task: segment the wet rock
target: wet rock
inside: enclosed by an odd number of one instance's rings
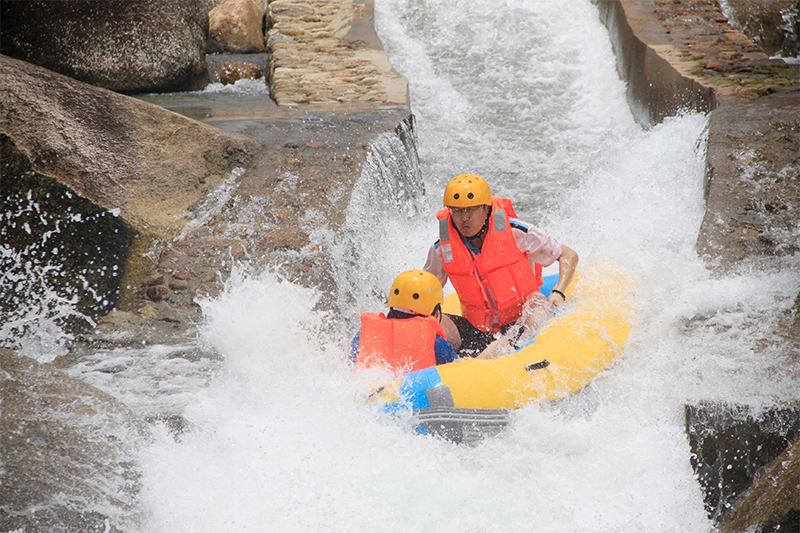
[[[189,289],[189,283],[184,280],[174,279],[170,281],[168,286],[170,290],[177,291],[183,291]]]
[[[174,279],[181,280],[186,280],[190,279],[191,275],[190,271],[182,270],[180,271],[174,272],[172,275]]]
[[[0,530],[38,532],[109,531],[138,530],[142,518],[136,508],[140,474],[136,464],[136,449],[146,436],[146,426],[126,407],[112,397],[60,371],[0,348],[0,463],[3,467],[0,488]]]
[[[178,268],[177,262],[173,260],[166,260],[158,263],[157,267],[159,271],[171,272]]]
[[[197,203],[209,190],[221,184],[235,167],[246,164],[258,143],[208,126],[138,100],[87,85],[21,61],[0,55],[0,140],[2,144],[3,179],[1,199],[5,213],[12,210],[8,202],[15,201],[31,221],[3,219],[0,228],[4,244],[9,243],[17,257],[27,257],[26,261],[2,259],[4,272],[34,259],[43,265],[52,258],[59,259],[56,273],[65,286],[54,286],[62,297],[79,300],[82,314],[97,320],[115,306],[123,308],[133,301],[133,290],[141,285],[153,267],[148,255],[156,243],[171,239],[187,221],[187,208]],[[13,300],[10,285],[3,284],[1,301]],[[87,322],[79,321],[74,327],[84,327]]]
[[[654,52],[650,45],[652,41],[670,43],[662,48],[687,62],[691,61],[686,54],[692,49],[690,39],[684,50],[674,46],[673,36],[681,30],[670,17],[665,15],[664,19],[670,22],[668,33],[665,27],[658,24],[648,24],[650,18],[654,18],[654,13],[640,14],[632,3],[615,0],[592,0],[598,7],[601,19],[609,30],[611,39],[618,57],[618,69],[628,85],[628,100],[635,119],[645,125],[655,124],[684,110],[707,112],[714,108],[715,98],[713,89],[702,84],[685,70],[670,64],[669,58]],[[676,9],[684,6],[679,1],[674,4]],[[685,22],[690,26],[697,23]],[[691,67],[697,68],[693,61]]]
[[[226,0],[209,12],[209,28],[208,49],[209,53],[260,53],[266,51],[263,28],[264,13],[258,5],[251,0]]]
[[[260,243],[264,248],[272,250],[288,249],[291,250],[300,250],[307,242],[308,236],[302,232],[298,232],[296,228],[285,228],[270,232],[263,237]]]
[[[154,319],[158,317],[159,313],[158,309],[151,304],[148,303],[135,309],[134,313],[145,318]]]
[[[800,456],[795,457],[787,446],[800,437],[800,404],[786,405],[759,411],[746,406],[707,402],[686,406],[686,427],[692,454],[692,465],[705,492],[705,504],[709,517],[715,520],[728,520],[727,532],[742,531],[729,525],[750,521],[751,525],[768,525],[763,520],[779,519],[800,507],[800,499],[785,499],[792,494],[798,494],[799,488]],[[735,510],[731,519],[725,518],[737,501],[751,501],[747,510]],[[760,515],[753,514],[755,501],[764,499],[773,505],[761,506]],[[774,459],[789,455],[791,462]],[[749,488],[757,477],[760,481],[753,488]]]
[[[781,55],[785,57],[796,57],[799,49],[798,45],[800,37],[800,8],[795,0],[727,0],[727,4],[733,15],[735,25],[739,27],[763,49],[768,55]]]
[[[166,236],[169,228],[180,227],[187,208],[200,200],[208,189],[220,184],[236,166],[245,164],[249,157],[245,150],[254,150],[258,144],[244,137],[227,133],[138,100],[91,87],[25,63],[0,56],[2,119],[0,129],[31,162],[34,171],[59,179],[78,194],[108,209],[118,209],[122,219],[140,219],[134,226],[141,231],[149,228]]]
[[[164,285],[157,285],[146,288],[146,294],[147,298],[154,301],[160,301],[169,294],[169,288]]]
[[[136,233],[132,225],[108,210],[74,193],[73,189],[35,171],[30,160],[8,136],[0,132],[0,213],[17,213],[14,217],[0,217],[0,240],[9,253],[0,256],[0,269],[8,279],[32,281],[44,297],[48,293],[37,283],[43,283],[63,298],[76,301],[75,313],[57,319],[59,324],[69,330],[80,330],[112,309],[120,294],[129,251],[135,241]],[[18,283],[2,283],[0,287],[0,323],[11,323],[24,314],[36,297],[34,292],[20,290]],[[21,329],[14,333],[21,335],[25,331]],[[26,327],[23,320],[19,328]],[[97,250],[104,250],[101,257]]]
[[[97,329],[105,330],[128,329],[133,326],[139,324],[142,320],[141,315],[132,312],[122,311],[115,309],[107,315],[99,320]]]
[[[762,471],[754,483],[741,497],[737,499],[731,512],[723,516],[719,526],[720,533],[735,533],[758,530],[765,531],[800,531],[800,439],[796,439],[793,445],[788,448]]]
[[[48,69],[97,86],[124,93],[202,89],[209,81],[205,60],[205,48],[208,18],[201,2],[197,0],[84,0],[80,1],[58,0],[16,0],[0,2],[0,17],[2,24],[0,47],[2,54],[36,64]]]
[[[247,255],[247,247],[245,243],[239,240],[235,240],[230,243],[228,250],[231,258],[235,261],[240,261],[244,259]]]
[[[221,292],[223,287],[220,283],[212,282],[209,282],[201,284],[197,291],[197,295],[202,297],[213,298],[217,297]]]
[[[200,267],[197,272],[199,277],[201,281],[206,283],[215,281],[217,278],[217,272],[215,269],[207,267]]]
[[[263,70],[256,65],[252,63],[233,61],[235,62],[227,62],[220,65],[215,69],[214,77],[221,83],[225,85],[233,84],[237,81],[243,79],[252,79],[254,80],[265,76]]]
[[[163,273],[158,272],[147,278],[146,284],[149,288],[150,287],[158,285],[163,285],[164,283],[165,277]]]
[[[746,261],[763,266],[784,257],[789,257],[800,250],[797,236],[800,232],[800,218],[796,215],[800,202],[800,158],[800,91],[796,93],[774,94],[751,103],[725,101],[719,105],[709,119],[709,136],[706,211],[697,241],[698,251],[708,264],[723,271],[731,271]]]

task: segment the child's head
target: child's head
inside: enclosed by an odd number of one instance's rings
[[[443,297],[443,289],[437,277],[430,273],[422,270],[410,270],[400,274],[392,284],[387,303],[388,307],[402,311],[407,310],[414,313],[427,316],[431,315],[440,308]]]

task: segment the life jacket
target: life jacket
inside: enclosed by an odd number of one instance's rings
[[[364,367],[376,365],[384,365],[394,372],[403,372],[427,368],[436,365],[435,348],[436,336],[447,339],[444,329],[436,318],[431,316],[421,316],[403,319],[388,319],[384,314],[364,313],[361,316],[361,328],[357,364]]]
[[[475,327],[486,332],[498,332],[502,326],[513,322],[520,318],[525,303],[531,295],[538,291],[542,284],[542,266],[537,263],[533,272],[525,254],[519,250],[514,239],[509,219],[516,216],[510,199],[493,197],[486,234],[480,251],[474,259],[452,222],[450,210],[446,207],[437,213],[440,231],[440,249],[445,270],[459,297],[463,316]]]

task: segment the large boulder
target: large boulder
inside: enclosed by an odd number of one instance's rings
[[[0,143],[2,147],[2,212],[17,214],[0,218],[0,239],[5,249],[0,267],[10,282],[2,284],[1,301],[18,310],[13,299],[20,294],[28,305],[36,291],[55,289],[61,298],[85,306],[78,311],[95,321],[115,306],[129,302],[158,258],[153,256],[155,246],[176,236],[188,222],[187,211],[231,175],[232,169],[246,164],[258,143],[242,136],[228,133],[136,99],[87,85],[28,63],[0,56]],[[52,286],[49,277],[70,288]],[[2,321],[9,319],[10,309],[4,309]]]
[[[205,54],[209,20],[202,0],[4,0],[0,4],[0,52],[91,84],[124,93],[194,90],[204,87],[208,82]]]
[[[139,472],[135,462],[137,446],[147,434],[147,427],[132,411],[110,396],[87,384],[51,367],[0,348],[0,466],[0,531],[53,532],[125,531],[135,529],[140,520],[137,502]]]
[[[212,53],[266,53],[263,24],[264,20],[264,13],[254,0],[226,0],[209,12],[209,28],[208,51]]]

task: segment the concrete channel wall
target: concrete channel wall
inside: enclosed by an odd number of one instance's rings
[[[620,75],[628,84],[628,92],[629,104],[636,119],[640,124],[651,125],[660,122],[666,117],[675,115],[683,111],[708,112],[717,106],[713,88],[702,85],[690,77],[684,75],[665,58],[658,54],[655,49],[639,37],[642,31],[643,21],[629,16],[622,2],[611,0],[595,0],[602,21],[607,28],[617,59],[617,67]]]

